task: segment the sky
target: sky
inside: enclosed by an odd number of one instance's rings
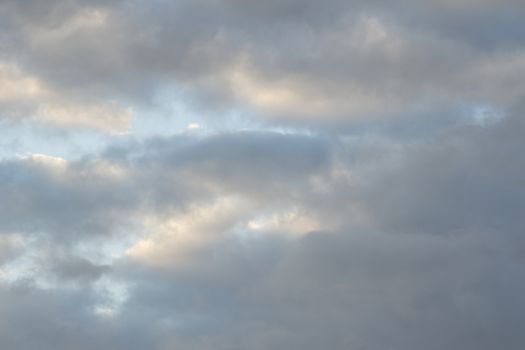
[[[7,350],[319,350],[522,350],[525,343],[525,37],[525,3],[521,0],[171,0],[0,0],[0,348]]]

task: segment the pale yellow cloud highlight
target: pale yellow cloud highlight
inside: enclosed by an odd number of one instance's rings
[[[62,102],[58,103],[44,103],[38,109],[38,114],[42,119],[51,123],[68,127],[84,127],[112,133],[127,133],[129,129],[133,113],[131,108],[122,107],[114,103],[107,103],[95,105],[82,105],[70,104]]]
[[[68,163],[65,159],[58,157],[51,156],[43,154],[38,154],[30,154],[19,157],[27,162],[35,165],[41,168],[43,168],[57,175],[63,174],[67,171]]]
[[[193,206],[187,211],[175,213],[166,218],[145,218],[143,222],[149,234],[128,249],[125,255],[133,260],[149,266],[165,268],[183,269],[189,265],[195,264],[209,245],[223,237],[226,232],[234,227],[239,219],[243,215],[247,204],[239,197],[223,197],[212,202]]]
[[[126,180],[128,173],[127,169],[120,165],[103,159],[96,159],[85,162],[87,163],[82,167],[73,167],[66,159],[43,154],[34,153],[21,156],[19,158],[30,164],[39,168],[56,177],[61,177],[65,179],[69,177],[78,181],[78,177],[85,177],[91,179],[91,180],[96,179],[108,182],[117,182]]]
[[[352,117],[360,117],[379,112],[387,104],[392,104],[396,102],[389,98],[370,91],[366,91],[357,85],[348,84],[343,92],[335,92],[304,77],[289,78],[277,81],[265,78],[256,72],[243,65],[238,65],[228,73],[226,79],[229,83],[235,95],[240,101],[257,110],[275,116],[283,116],[289,118],[309,118],[313,119],[319,116],[330,119],[336,119]]]
[[[129,107],[125,107],[113,102],[93,101],[87,101],[70,96],[51,87],[38,77],[22,70],[18,65],[4,62],[0,62],[0,109],[6,110],[6,115],[12,118],[33,118],[41,122],[69,128],[86,128],[111,133],[123,133],[129,130],[133,116],[133,112]]]
[[[147,235],[131,246],[125,253],[126,257],[141,264],[156,268],[182,270],[209,262],[214,250],[214,245],[231,238],[235,240],[253,236],[276,234],[283,235],[289,238],[298,238],[311,232],[328,229],[325,225],[304,210],[294,207],[268,212],[262,208],[255,207],[246,199],[239,197],[224,197],[208,203],[191,206],[190,210],[182,212],[177,212],[166,218],[150,217],[143,220]],[[268,214],[259,214],[266,211]]]
[[[24,100],[39,98],[46,95],[46,92],[42,86],[41,82],[35,77],[25,74],[16,66],[0,62],[0,103],[21,102],[26,101]]]
[[[246,223],[246,227],[250,230],[260,233],[266,232],[279,233],[298,237],[315,231],[326,229],[326,227],[313,216],[305,211],[298,208],[289,208],[291,209],[277,211],[273,213],[256,217],[250,220]]]
[[[109,14],[106,10],[99,8],[84,8],[57,26],[45,27],[40,27],[34,31],[32,38],[33,42],[59,41],[71,36],[79,32],[86,31],[91,31],[105,28],[108,22]]]
[[[259,111],[280,117],[314,119],[320,116],[327,119],[346,119],[351,116],[356,118],[374,115],[388,108],[397,108],[401,105],[402,101],[390,94],[383,93],[364,87],[361,81],[348,79],[344,86],[333,85],[328,81],[321,81],[314,77],[299,73],[282,76],[277,78],[268,76],[255,64],[257,60],[243,55],[238,62],[225,72],[224,78],[231,87],[234,94],[240,101]],[[370,16],[364,16],[359,19],[326,34],[326,41],[336,46],[344,46],[343,50],[348,50],[347,54],[365,57],[371,53],[381,54],[387,57],[397,57],[402,53],[404,44],[395,29],[390,27],[379,18]]]
[[[201,125],[197,123],[191,123],[187,125],[186,129],[192,131],[198,130],[201,129]]]

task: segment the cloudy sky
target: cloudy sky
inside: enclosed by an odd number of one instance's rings
[[[525,74],[525,3],[521,0],[47,0],[0,0],[0,348],[7,350],[422,350],[522,350],[525,343]]]

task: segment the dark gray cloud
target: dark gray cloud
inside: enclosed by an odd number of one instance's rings
[[[343,234],[313,234],[287,246],[274,245],[278,253],[262,257],[245,244],[230,244],[227,251],[231,253],[182,274],[176,272],[159,274],[148,272],[130,300],[127,311],[132,319],[139,314],[173,325],[174,332],[168,330],[164,336],[171,339],[171,346],[205,349],[250,348],[301,348],[314,349],[327,344],[336,349],[356,348],[361,349],[417,349],[423,346],[433,349],[488,349],[503,342],[509,349],[518,349],[523,341],[520,329],[523,285],[520,281],[522,260],[504,239],[472,233],[456,238],[347,232]],[[252,272],[254,264],[260,269]]]
[[[119,325],[99,318],[93,313],[91,306],[96,299],[91,290],[76,289],[72,290],[42,290],[29,285],[22,285],[10,286],[2,285],[0,289],[0,308],[6,317],[1,323],[0,332],[2,336],[2,346],[8,349],[22,349],[27,350],[41,348],[67,349],[76,348],[84,350],[97,348],[112,349],[140,349],[151,344],[150,339],[146,339],[145,334],[133,335],[133,327],[128,328],[129,334],[120,333]]]
[[[97,265],[86,259],[62,253],[60,254],[56,254],[50,258],[46,259],[51,261],[52,271],[59,279],[66,281],[71,280],[81,282],[88,282],[95,281],[102,277],[102,275],[110,271],[110,267],[107,265]]]
[[[373,210],[378,224],[386,229],[397,229],[403,231],[446,233],[466,229],[502,231],[519,235],[525,226],[520,210],[524,206],[523,179],[520,175],[525,167],[525,160],[519,147],[524,131],[522,112],[490,127],[476,126],[465,127],[451,132],[437,141],[432,141],[422,147],[415,147],[397,164],[389,166],[379,175],[373,175],[385,180],[379,187],[376,179],[361,188],[363,198]]]

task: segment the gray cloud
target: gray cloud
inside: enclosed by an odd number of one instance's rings
[[[201,349],[333,349],[380,350],[448,349],[452,350],[521,349],[524,342],[523,216],[525,159],[521,151],[524,132],[522,97],[525,91],[521,1],[474,0],[421,2],[411,1],[275,1],[203,0],[189,2],[145,1],[0,1],[0,121],[13,141],[25,124],[36,134],[54,129],[53,138],[66,132],[73,148],[86,128],[106,133],[107,148],[97,144],[62,160],[36,150],[23,155],[6,154],[0,161],[0,347],[7,349]],[[171,136],[139,135],[133,123],[177,103],[190,114],[202,114],[202,125]],[[232,114],[242,122],[232,128],[226,121]],[[180,117],[166,116],[175,125]]]
[[[107,231],[134,217],[146,227],[129,249],[107,267],[71,253],[43,256],[39,264],[51,267],[44,272],[66,281],[86,281],[90,289],[85,292],[71,285],[66,292],[57,287],[44,292],[38,283],[27,287],[19,302],[10,302],[6,313],[20,313],[13,325],[4,327],[5,334],[29,317],[35,320],[24,337],[6,336],[4,345],[31,350],[40,339],[56,349],[67,348],[76,341],[86,348],[168,348],[197,349],[268,348],[316,348],[328,343],[333,349],[420,349],[487,349],[503,344],[508,349],[519,349],[522,343],[523,261],[520,183],[522,163],[518,145],[523,132],[519,111],[495,124],[457,128],[431,141],[423,140],[416,146],[388,146],[389,153],[364,137],[358,148],[341,139],[257,132],[233,133],[205,137],[181,136],[115,147],[98,156],[88,157],[64,166],[59,160],[33,158],[3,163],[20,172],[16,179],[47,179],[23,182],[48,187],[52,178],[69,208],[80,206],[85,222],[102,220]],[[69,220],[56,203],[45,212],[32,206],[24,218],[11,215],[12,223],[56,221],[54,225],[42,226],[50,237],[64,237],[60,224]],[[96,287],[102,275],[111,283],[124,283],[127,297],[104,304]],[[117,176],[121,167],[132,185],[122,188],[112,184],[110,175]],[[299,207],[316,223],[303,226],[290,208]],[[56,321],[39,327],[39,313],[56,316]],[[97,195],[97,211],[81,204],[92,195]],[[113,212],[115,223],[99,218],[99,210]],[[33,299],[43,298],[47,308],[31,310]],[[244,199],[231,207],[225,199],[234,197]],[[76,235],[76,249],[89,242]],[[62,182],[84,183],[81,187],[64,186]],[[5,290],[2,301],[15,297]],[[37,195],[41,192],[30,188],[26,195]],[[187,193],[181,197],[176,188],[183,188]],[[60,326],[65,319],[70,327]],[[297,234],[290,227],[300,228]]]
[[[6,232],[50,233],[65,241],[81,239],[86,236],[99,237],[132,228],[135,222],[134,215],[149,214],[153,210],[159,213],[169,212],[170,208],[183,208],[192,203],[222,195],[228,192],[257,196],[274,196],[280,193],[299,193],[308,183],[308,178],[322,171],[331,162],[327,142],[317,137],[280,135],[274,133],[246,132],[235,134],[213,136],[203,139],[180,136],[107,150],[105,155],[89,157],[70,162],[65,160],[37,154],[16,160],[3,161],[0,165],[3,197],[0,226]],[[289,178],[295,178],[292,184]]]
[[[400,164],[389,166],[378,176],[382,179],[389,179],[378,186],[377,180],[373,180],[369,185],[361,188],[363,197],[379,219],[380,226],[390,229],[398,229],[402,231],[423,231],[437,233],[447,233],[457,230],[470,229],[502,231],[519,234],[525,223],[519,213],[524,200],[522,177],[518,175],[523,171],[525,165],[523,156],[519,149],[524,129],[521,112],[491,127],[474,126],[458,129],[435,142],[430,142],[422,148],[414,147]]]
[[[471,2],[438,2],[424,5],[410,1],[393,4],[382,2],[336,1],[320,4],[308,1],[271,1],[264,4],[223,0],[175,3],[159,2],[148,3],[119,1],[109,2],[55,2],[32,6],[4,1],[2,14],[6,19],[4,45],[10,47],[4,61],[17,63],[23,73],[36,78],[55,94],[64,94],[72,105],[67,109],[46,108],[49,96],[33,102],[34,97],[23,96],[11,109],[19,109],[28,103],[37,103],[37,109],[47,111],[43,118],[68,126],[78,124],[102,129],[121,130],[128,125],[125,107],[153,106],[159,92],[204,110],[205,114],[238,110],[280,123],[302,121],[303,125],[328,126],[366,121],[373,124],[396,119],[435,119],[445,124],[460,120],[478,106],[491,106],[497,110],[503,110],[523,96],[522,76],[523,55],[522,24],[515,15],[522,7],[520,2],[510,0],[498,6],[489,1]],[[75,115],[86,104],[99,105],[86,115],[68,118],[63,115]],[[454,118],[435,115],[435,110],[447,110]]]

